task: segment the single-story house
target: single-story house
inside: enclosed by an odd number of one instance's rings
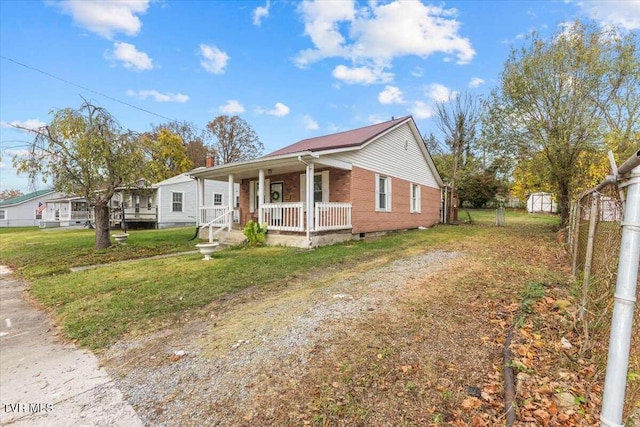
[[[64,195],[51,189],[46,189],[37,191],[11,199],[5,200],[0,202],[0,227],[38,226],[44,212],[47,206],[47,200],[60,197]]]
[[[79,196],[72,196],[68,197],[62,197],[49,199],[46,203],[46,207],[42,213],[42,216],[38,225],[42,228],[75,226],[83,225],[93,221],[93,210],[89,208],[89,204],[87,200]]]
[[[198,192],[197,180],[185,173],[153,185],[158,207],[158,228],[163,228],[181,226],[196,226],[198,203],[196,199]],[[239,193],[239,184],[234,185],[232,192],[233,196],[229,198],[230,190],[227,184],[219,181],[206,181],[204,191],[204,205],[214,208],[232,205],[237,208]]]
[[[539,192],[528,194],[527,203],[527,211],[530,213],[557,213],[558,211],[557,203],[553,200],[555,199],[551,193]]]
[[[241,229],[250,219],[267,224],[268,231],[266,243],[305,247],[310,247],[364,237],[368,234],[432,226],[440,221],[443,183],[412,117],[408,116],[344,132],[302,140],[257,159],[203,168],[189,172],[198,182],[198,224],[201,229],[201,237],[211,239],[218,232],[221,240],[236,241],[244,239]],[[225,181],[230,189],[239,182],[239,207],[231,204],[220,207],[209,207],[205,189],[206,181]],[[235,227],[232,220],[234,216],[240,220]]]
[[[186,174],[181,174],[148,186],[142,179],[133,186],[122,187],[118,189],[111,202],[111,227],[122,227],[123,216],[127,228],[165,228],[196,225],[197,207],[196,195],[198,189],[196,179]],[[205,186],[205,201],[208,206],[229,206],[230,201],[237,204],[239,185],[234,186],[234,197],[229,201],[229,190],[227,184],[216,181],[208,181]]]

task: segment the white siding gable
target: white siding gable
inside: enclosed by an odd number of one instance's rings
[[[419,146],[424,143],[417,140],[408,123],[405,124],[384,135],[358,150],[337,153],[327,156],[350,163],[356,166],[430,187],[439,188],[438,182],[430,168],[424,152]]]

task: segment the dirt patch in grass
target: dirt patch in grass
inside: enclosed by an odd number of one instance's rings
[[[258,289],[249,288],[215,302],[174,327],[148,336],[125,339],[104,352],[102,359],[130,403],[149,425],[249,425],[423,426],[428,425],[483,426],[504,425],[502,390],[502,350],[507,330],[522,311],[522,301],[532,287],[539,291],[531,300],[514,339],[513,350],[529,378],[520,376],[520,393],[529,397],[518,400],[520,425],[591,425],[597,410],[597,386],[579,397],[586,399],[565,418],[566,411],[543,410],[544,398],[553,403],[553,392],[536,401],[541,385],[565,387],[564,379],[557,376],[560,366],[579,387],[590,377],[589,361],[566,363],[557,344],[559,337],[572,328],[570,310],[552,308],[559,298],[571,300],[567,261],[553,233],[547,228],[520,226],[511,228],[487,227],[486,231],[436,250],[428,247],[402,259],[389,260],[381,257],[348,269],[332,268],[316,275]],[[550,351],[527,367],[530,349]],[[546,314],[552,312],[556,322],[550,330],[545,328]]]

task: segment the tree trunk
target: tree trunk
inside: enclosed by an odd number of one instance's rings
[[[109,232],[109,206],[105,204],[101,204],[94,207],[95,227],[95,249],[97,250],[106,248],[110,246],[111,244]]]
[[[570,197],[568,185],[561,183],[558,185],[559,193],[559,203],[561,222],[561,227],[565,227],[569,224],[570,214]]]

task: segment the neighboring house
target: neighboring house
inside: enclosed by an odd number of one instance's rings
[[[267,243],[307,247],[363,237],[367,234],[432,226],[440,221],[441,191],[443,183],[412,117],[409,116],[353,130],[303,140],[258,159],[199,169],[188,173],[198,180],[199,219],[202,237],[226,230],[226,234],[220,234],[223,240],[240,240],[244,237],[240,230],[234,230],[230,218],[234,215],[242,226],[252,219],[268,225]],[[229,205],[218,208],[206,206],[205,183],[210,180],[227,182],[228,187],[240,183],[239,208]]]
[[[530,213],[558,213],[557,204],[553,199],[553,195],[550,193],[540,192],[528,194],[527,203],[527,211]]]
[[[63,196],[63,194],[50,189],[38,191],[0,202],[0,227],[38,226],[47,205],[47,200]]]
[[[197,181],[193,178],[186,174],[181,174],[153,185],[158,208],[158,228],[164,228],[182,226],[195,226],[197,221],[198,202],[197,197],[198,192]],[[207,181],[205,184],[203,205],[214,208],[216,207],[229,206],[229,189],[227,183],[222,183],[218,181]],[[239,185],[234,185],[232,202],[233,206],[237,207],[239,189]]]
[[[93,210],[89,208],[88,201],[79,196],[54,198],[47,200],[46,207],[43,212],[39,224],[40,228],[61,227],[84,225],[93,221]]]
[[[149,186],[142,179],[134,186],[123,187],[119,188],[111,203],[111,226],[121,228],[123,215],[127,228],[165,228],[196,225],[198,204],[196,199],[197,191],[197,183],[195,179],[184,173]],[[227,184],[214,181],[209,181],[205,188],[205,203],[210,206],[229,206],[228,196],[229,192]],[[234,189],[235,196],[232,202],[237,203],[238,185]]]

